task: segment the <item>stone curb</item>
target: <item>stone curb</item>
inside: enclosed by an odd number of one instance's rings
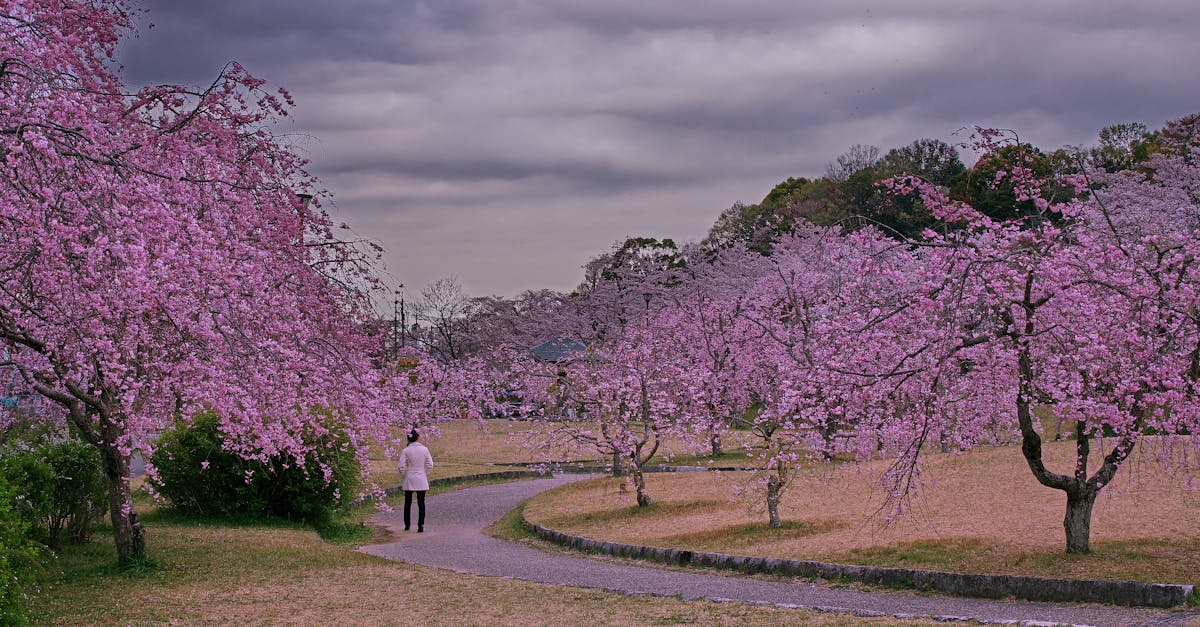
[[[755,471],[755,468],[727,466],[717,467],[699,466],[651,465],[642,468],[643,473],[711,472]],[[570,464],[551,465],[547,467],[558,472],[576,474],[602,474],[611,475],[612,468],[605,466]]]
[[[1191,585],[1161,584],[1121,581],[1056,579],[1033,577],[952,573],[899,568],[888,568],[723,554],[615,543],[571,535],[530,522],[522,515],[521,522],[543,540],[587,552],[680,565],[692,565],[728,569],[750,574],[767,574],[836,580],[850,580],[879,585],[941,592],[959,596],[990,598],[1013,598],[1032,601],[1101,603],[1115,605],[1169,608],[1184,604],[1195,588]]]
[[[498,464],[503,466],[536,467],[543,467],[552,472],[575,474],[598,474],[611,475],[612,466],[599,465],[582,461],[559,461],[557,462],[517,462]],[[752,467],[726,466],[654,464],[642,467],[643,473],[672,472],[693,472],[714,471],[718,472],[755,471],[760,469]]]
[[[478,480],[505,479],[534,478],[541,478],[547,475],[531,471],[523,470],[521,471],[507,471],[483,473],[433,479],[429,481],[430,487],[451,485]],[[385,488],[384,493],[389,496],[404,493],[401,486]]]

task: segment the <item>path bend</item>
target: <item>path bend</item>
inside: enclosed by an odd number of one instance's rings
[[[569,475],[535,480],[492,484],[429,496],[426,533],[404,532],[401,511],[374,514],[370,522],[390,530],[394,541],[361,547],[362,552],[388,559],[478,575],[504,577],[562,585],[618,591],[623,593],[679,596],[685,599],[732,600],[741,602],[832,611],[844,611],[862,615],[889,615],[903,618],[970,619],[992,623],[1070,624],[1075,625],[1189,625],[1200,619],[1197,613],[1137,608],[964,598],[888,591],[866,591],[828,587],[812,583],[763,580],[736,576],[651,568],[548,553],[517,543],[486,536],[484,529],[536,494],[586,477]]]

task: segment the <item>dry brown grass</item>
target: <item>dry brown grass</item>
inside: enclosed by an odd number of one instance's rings
[[[1172,475],[1145,447],[1100,495],[1095,507],[1092,528],[1093,555],[1065,556],[1062,520],[1066,501],[1063,493],[1040,486],[1030,473],[1018,448],[981,449],[968,454],[930,457],[926,484],[909,514],[885,527],[879,514],[882,492],[878,487],[879,466],[818,466],[790,488],[781,507],[785,529],[767,530],[765,513],[750,510],[759,503],[735,500],[732,488],[747,479],[746,473],[648,475],[648,489],[660,506],[638,513],[629,493],[619,493],[617,480],[592,480],[537,497],[526,506],[525,513],[532,520],[576,534],[622,542],[787,558],[926,567],[941,570],[1079,578],[1129,579],[1164,582],[1196,583],[1200,572],[1200,491],[1189,490],[1183,477]],[[1048,465],[1061,471],[1073,465],[1073,441],[1046,445]]]
[[[499,420],[478,421],[457,420],[444,423],[436,430],[431,430],[423,435],[423,442],[429,447],[435,463],[429,478],[442,478],[509,470],[506,464],[534,461],[532,454],[521,446],[521,433],[537,425]],[[399,485],[401,480],[395,460],[388,459],[383,447],[376,446],[371,449],[369,457],[371,462],[371,479],[378,485],[385,488]],[[396,450],[403,446],[402,434],[397,434],[398,443]]]
[[[534,463],[548,460],[605,463],[594,452],[575,450],[536,450],[525,444],[528,440],[537,438],[556,426],[548,423],[493,419],[484,421],[458,420],[443,423],[423,434],[423,440],[430,449],[436,463],[430,478],[449,477],[512,469],[505,465]],[[371,478],[379,485],[385,487],[398,485],[400,478],[394,461],[388,459],[382,447],[372,447],[370,457],[372,464]],[[687,444],[678,440],[668,440],[651,463],[704,463],[704,458],[697,459]],[[734,453],[731,457],[738,460],[742,444],[749,436],[742,432],[731,432],[725,435],[726,449]],[[398,440],[404,434],[396,434]]]
[[[929,622],[863,618],[844,615],[723,603],[695,602],[645,596],[625,597],[610,593],[462,574],[385,561],[354,552],[349,545],[323,543],[314,532],[290,528],[242,527],[187,523],[151,516],[156,506],[140,502],[138,509],[147,522],[148,553],[158,566],[146,572],[122,573],[115,570],[111,540],[100,534],[95,544],[67,548],[44,578],[31,603],[36,622],[57,625],[125,624],[235,624],[260,625],[393,624],[461,625],[635,625],[660,624],[765,625],[792,624],[819,625],[909,625]],[[480,432],[473,423],[448,424],[430,443],[438,462],[434,477],[471,474],[497,468],[489,462],[530,460],[529,453],[506,435],[512,423],[492,421]],[[393,466],[379,452],[375,470],[383,486],[398,482]],[[723,500],[663,507],[681,513],[714,507]]]
[[[113,558],[111,545],[100,543],[66,553],[60,563],[65,572],[47,583],[33,601],[37,622],[56,625],[147,624],[325,625],[338,624],[511,625],[643,625],[662,624],[748,625],[804,624],[808,625],[921,624],[891,619],[863,619],[846,615],[651,597],[623,597],[616,594],[457,573],[385,561],[355,552],[347,546],[322,543],[312,532],[289,529],[237,528],[152,524],[148,531],[151,552],[161,567],[144,574],[118,574],[109,566]]]

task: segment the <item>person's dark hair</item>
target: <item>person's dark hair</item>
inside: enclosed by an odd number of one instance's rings
[[[415,442],[420,438],[419,434],[415,429],[409,432],[407,438],[409,443]]]

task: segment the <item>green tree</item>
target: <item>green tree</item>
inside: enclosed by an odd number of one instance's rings
[[[1156,133],[1151,133],[1144,124],[1133,122],[1107,126],[1099,132],[1099,145],[1087,151],[1088,160],[1093,167],[1110,172],[1114,172],[1129,169],[1144,161],[1156,150],[1158,138]]]
[[[705,240],[707,245],[724,247],[743,242],[752,250],[769,255],[774,244],[782,234],[792,233],[797,222],[802,220],[819,225],[832,225],[845,219],[848,214],[843,211],[837,201],[838,182],[827,177],[815,179],[789,177],[775,186],[764,198],[761,203],[753,204],[736,203],[720,215]]]
[[[938,223],[919,199],[909,195],[898,196],[890,193],[878,184],[885,179],[905,175],[912,175],[939,186],[950,188],[958,184],[964,177],[966,170],[955,149],[945,142],[934,139],[919,139],[907,145],[890,150],[872,166],[861,169],[847,177],[839,189],[839,201],[844,213],[863,217],[865,223],[877,226],[890,235],[903,238],[917,238],[925,229],[933,227]]]
[[[976,209],[996,220],[1005,221],[1036,214],[1037,210],[1032,200],[1017,201],[1012,182],[1003,174],[997,179],[998,173],[1006,173],[1016,166],[1029,167],[1035,177],[1045,178],[1050,175],[1054,164],[1042,151],[1028,143],[1018,143],[1001,147],[975,164],[953,191],[953,198],[967,201]]]

